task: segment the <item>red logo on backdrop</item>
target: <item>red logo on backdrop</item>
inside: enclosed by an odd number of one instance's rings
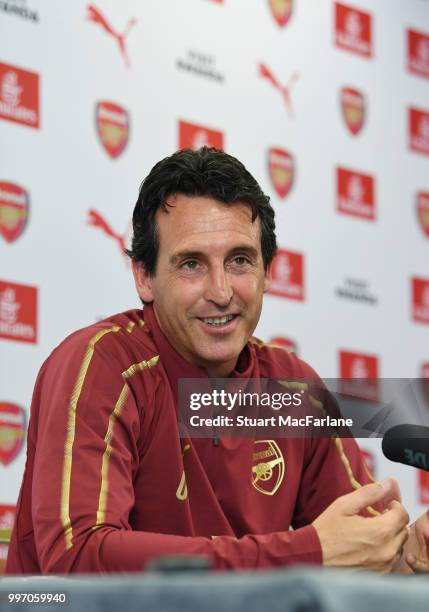
[[[340,351],[340,378],[351,378],[376,379],[378,375],[378,360],[376,356],[346,351]]]
[[[416,204],[418,218],[421,227],[425,235],[429,237],[429,192],[419,192],[416,197],[417,205]]]
[[[339,366],[341,382],[341,392],[347,395],[353,396],[360,399],[364,399],[374,401],[378,401],[378,360],[377,356],[347,351],[339,351]]]
[[[337,168],[337,211],[346,214],[373,221],[376,219],[374,188],[374,177],[343,168]]]
[[[135,18],[130,19],[127,24],[123,33],[121,34],[113,28],[102,14],[93,4],[88,5],[87,19],[99,25],[104,31],[115,39],[119,47],[119,50],[124,60],[126,66],[129,67],[130,64],[125,45],[125,41],[132,27],[137,23],[137,19]]]
[[[204,146],[214,147],[217,149],[224,149],[223,133],[214,129],[180,120],[179,121],[179,149],[191,148],[192,149],[197,150]]]
[[[409,143],[410,149],[416,152],[429,155],[429,112],[413,108],[409,108]]]
[[[292,155],[283,149],[277,148],[270,148],[268,151],[268,166],[269,174],[273,187],[280,198],[285,198],[291,190],[294,179],[294,161]]]
[[[417,322],[429,324],[429,279],[425,279],[414,277],[412,280],[412,319]]]
[[[0,280],[0,338],[32,343],[37,343],[37,288],[35,287],[18,284]]]
[[[7,242],[13,242],[21,235],[27,223],[29,210],[29,197],[27,192],[21,186],[8,182],[0,182],[0,233]]]
[[[100,101],[96,107],[96,122],[98,135],[103,146],[110,157],[117,158],[123,151],[128,143],[129,131],[129,117],[127,111],[120,106],[114,103],[106,101]]]
[[[277,23],[280,27],[284,27],[288,22],[292,14],[293,8],[293,0],[268,0],[269,7],[274,18]]]
[[[422,470],[418,470],[418,477],[419,499],[419,503],[425,506],[429,504],[429,472]]]
[[[290,116],[294,118],[294,111],[292,105],[290,93],[292,87],[295,83],[299,77],[299,73],[293,73],[286,85],[282,85],[277,79],[269,68],[265,64],[261,63],[258,66],[259,76],[266,79],[272,86],[280,92],[282,96],[287,109]]]
[[[285,349],[289,352],[291,352],[298,353],[296,341],[292,340],[292,339],[281,336],[276,336],[272,338],[271,339],[269,343],[269,344],[281,347]]]
[[[427,362],[422,364],[422,378],[426,378],[429,379],[429,362]]]
[[[5,505],[1,504],[0,507],[0,531],[4,532],[6,531],[10,535],[13,528],[16,507],[13,505]]]
[[[372,57],[372,19],[370,14],[361,11],[349,6],[338,3],[335,3],[335,43],[337,47],[360,55],[364,57]]]
[[[123,235],[118,233],[117,233],[100,213],[93,209],[88,211],[88,224],[92,226],[100,229],[105,235],[114,240],[118,247],[121,253],[128,261],[128,257],[125,255],[124,251],[126,248],[126,239],[131,227],[131,221]]]
[[[8,64],[0,63],[0,118],[35,128],[39,128],[39,75],[37,74]]]
[[[10,539],[13,527],[16,507],[12,505],[0,505],[0,540],[10,541]],[[3,574],[5,570],[7,556],[8,550],[8,544],[0,544],[0,574]]]
[[[271,265],[270,274],[270,284],[268,292],[269,294],[300,301],[304,301],[304,258],[302,254],[281,249],[279,249]]]
[[[0,463],[7,465],[11,463],[16,457],[22,448],[25,436],[26,428],[26,424],[25,413],[23,409],[15,404],[0,402]]]
[[[407,30],[408,44],[408,70],[412,73],[424,77],[429,78],[429,34],[419,32],[411,30]]]
[[[355,136],[362,129],[365,118],[365,101],[363,93],[353,88],[345,87],[341,89],[341,104],[342,114],[346,124],[350,132]]]
[[[374,454],[370,451],[366,449],[361,449],[361,453],[363,457],[365,464],[366,465],[371,476],[375,479],[376,477],[376,467]]]

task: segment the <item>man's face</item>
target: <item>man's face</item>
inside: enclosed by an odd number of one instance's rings
[[[242,202],[228,205],[207,197],[190,197],[180,194],[169,198],[168,203],[174,206],[167,211],[158,210],[156,217],[159,241],[159,250],[155,276],[149,278],[141,264],[133,262],[133,270],[139,295],[146,302],[153,301],[155,314],[162,330],[172,345],[188,362],[205,368],[210,376],[226,376],[234,369],[239,354],[253,332],[260,317],[263,293],[267,285],[261,250],[260,221],[258,217],[252,224],[251,208]]]

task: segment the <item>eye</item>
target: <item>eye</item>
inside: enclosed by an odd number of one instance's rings
[[[250,261],[248,257],[241,255],[237,255],[239,256],[234,257],[232,261],[235,264],[239,266],[243,266],[249,263],[250,263]]]
[[[180,267],[186,270],[192,271],[196,269],[197,269],[198,263],[198,261],[196,260],[190,260],[183,262]]]

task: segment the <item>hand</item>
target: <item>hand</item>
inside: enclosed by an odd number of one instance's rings
[[[409,520],[408,514],[400,502],[399,488],[395,480],[387,478],[380,483],[369,484],[351,493],[338,498],[313,522],[321,544],[324,565],[376,571],[382,573],[389,573],[402,556],[402,549],[408,537],[407,524]],[[367,506],[381,501],[388,506],[388,510],[378,516],[366,518],[357,514]]]
[[[404,553],[401,560],[397,563],[394,569],[396,571],[406,573],[429,573],[429,510],[417,519],[410,529],[410,536],[404,548]]]

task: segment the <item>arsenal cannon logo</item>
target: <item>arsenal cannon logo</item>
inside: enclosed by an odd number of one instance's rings
[[[291,154],[280,148],[271,147],[268,152],[268,170],[272,185],[279,197],[284,198],[288,195],[293,185],[295,171],[293,158]]]
[[[18,185],[7,182],[0,182],[0,233],[7,242],[13,242],[21,235],[24,230],[27,223],[29,210],[29,197],[27,191]]]
[[[96,122],[98,135],[103,146],[106,151],[111,158],[117,158],[124,150],[127,144],[129,136],[129,116],[126,110],[117,104],[107,101],[100,101],[96,107]]]
[[[271,496],[275,494],[279,488],[283,480],[285,471],[285,464],[283,456],[277,443],[273,440],[256,440],[254,444],[253,461],[251,471],[251,481],[254,488],[260,493]]]
[[[341,88],[341,104],[342,114],[349,131],[354,135],[358,134],[362,128],[364,124],[366,114],[365,111],[365,99],[363,94],[359,91],[355,89],[347,87]]]
[[[292,14],[293,8],[293,0],[268,0],[269,7],[274,18],[277,23],[280,27],[284,27],[288,22]]]
[[[425,235],[429,238],[429,192],[419,192],[416,197],[416,206],[419,223],[422,230]]]
[[[0,404],[0,464],[7,465],[11,463],[16,458],[22,447],[25,439],[26,425],[25,413],[22,408],[14,404],[2,402]]]

